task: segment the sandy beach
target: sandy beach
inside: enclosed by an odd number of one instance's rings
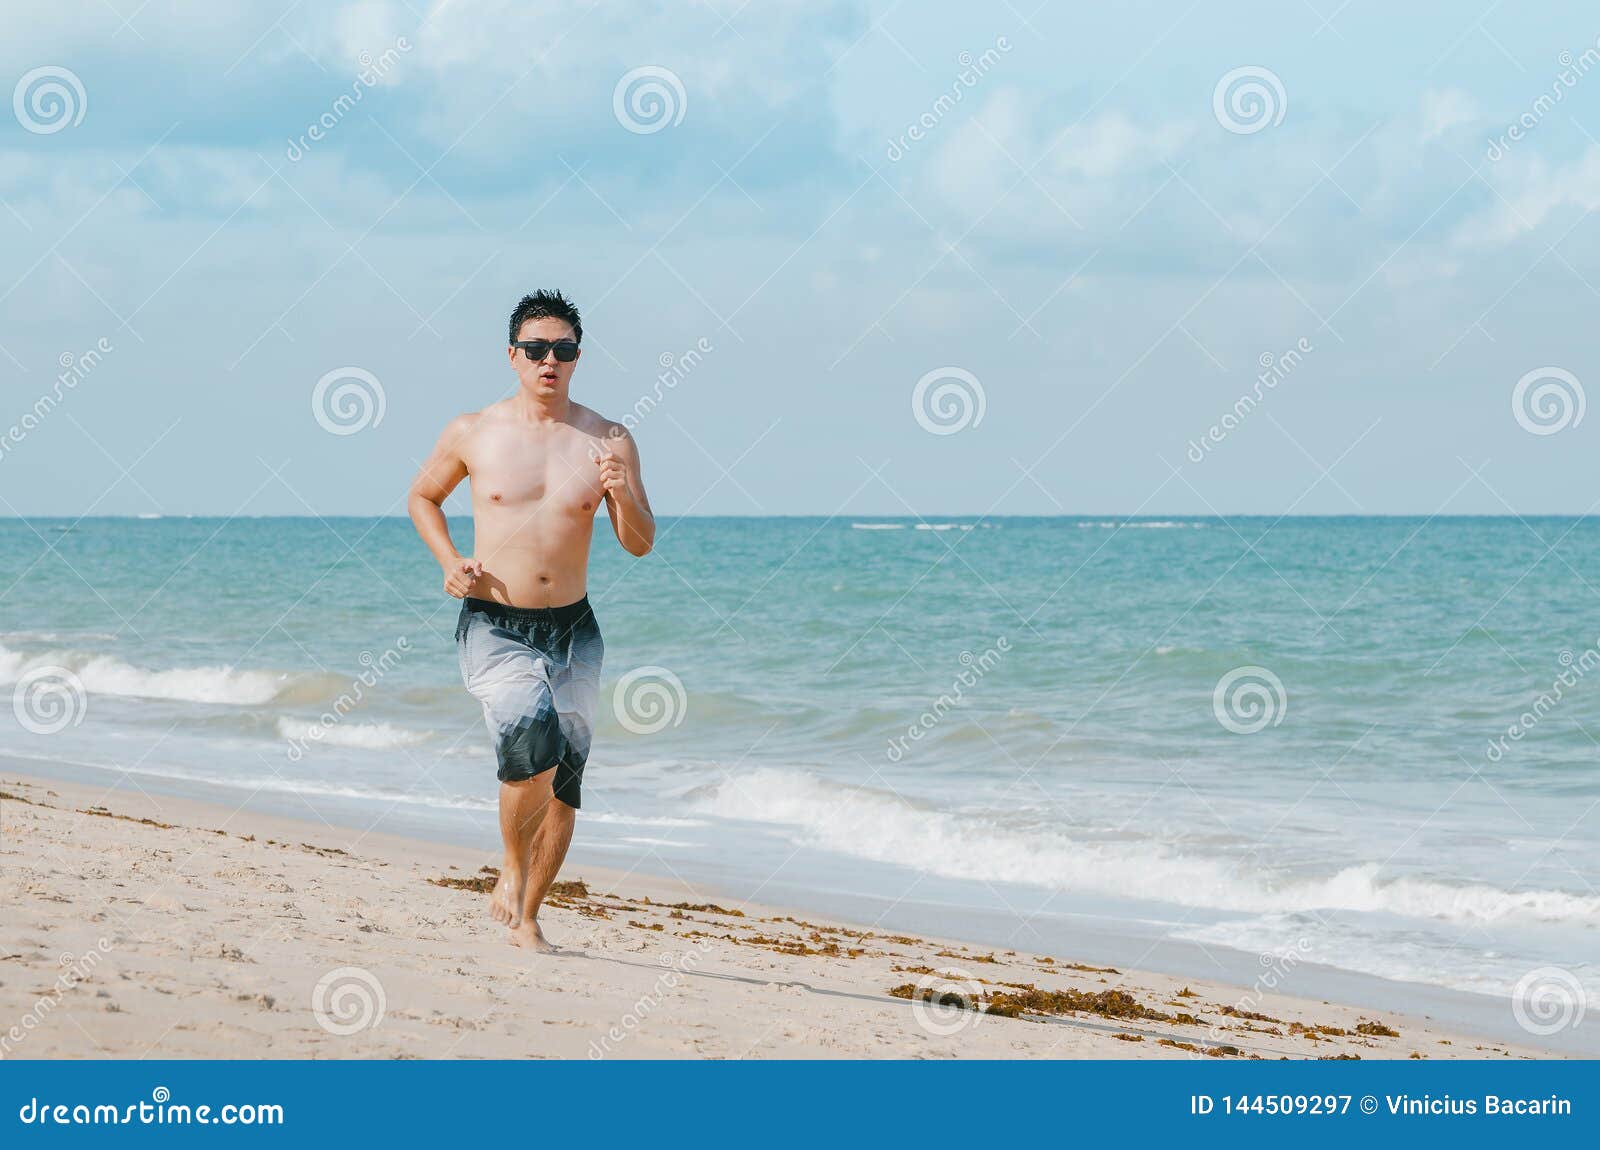
[[[532,1057],[593,1058],[1529,1058],[1540,1052],[1444,1031],[1415,1018],[1281,996],[1268,991],[1076,963],[1071,956],[994,951],[951,940],[892,934],[748,903],[718,902],[710,892],[658,879],[569,867],[544,917],[561,954],[539,957],[509,946],[484,911],[494,854],[272,817],[144,793],[8,775],[0,786],[0,1052],[11,1058],[487,1058]]]

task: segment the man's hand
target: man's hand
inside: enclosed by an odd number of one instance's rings
[[[626,466],[610,447],[602,448],[596,458],[604,491],[616,500],[631,501],[632,493],[629,485]]]
[[[452,564],[445,567],[444,589],[451,596],[459,599],[467,597],[471,592],[476,581],[483,573],[482,562],[473,558],[457,557]]]

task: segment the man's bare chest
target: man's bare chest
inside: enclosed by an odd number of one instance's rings
[[[524,507],[536,504],[574,510],[594,510],[603,494],[598,465],[595,461],[596,439],[576,433],[551,437],[495,430],[480,437],[464,455],[475,504],[485,507]]]

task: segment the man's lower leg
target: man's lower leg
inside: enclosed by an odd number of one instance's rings
[[[502,871],[491,896],[490,911],[492,917],[510,927],[520,926],[534,838],[551,800],[550,780],[547,774],[530,780],[501,783],[499,799],[500,825],[504,848]]]
[[[537,920],[537,915],[550,888],[558,874],[570,844],[577,811],[560,800],[552,798],[533,838],[519,925],[513,932],[513,941],[541,950],[552,949],[545,939]]]

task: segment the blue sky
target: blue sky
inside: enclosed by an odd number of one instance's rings
[[[0,141],[0,514],[401,514],[409,475],[446,419],[508,393],[504,319],[524,289],[559,285],[585,309],[586,347],[573,395],[612,416],[635,411],[647,482],[659,511],[704,514],[1113,514],[1578,513],[1590,510],[1600,416],[1579,416],[1600,369],[1590,331],[1600,295],[1600,24],[1591,7],[1372,3],[1045,5],[754,3],[205,3],[63,0],[8,13],[0,70],[14,98]],[[319,379],[383,398],[333,435],[312,409]],[[56,374],[102,341],[108,349],[69,387]],[[630,106],[630,73],[666,102]],[[699,358],[668,387],[658,375],[695,347]],[[65,104],[30,101],[53,82]]]

